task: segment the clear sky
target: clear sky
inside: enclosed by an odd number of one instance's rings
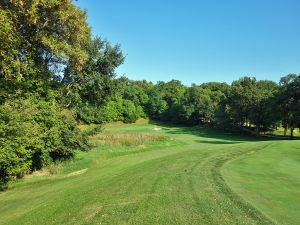
[[[254,76],[258,79],[266,79],[278,81],[280,77],[292,73],[300,73],[300,0],[80,0],[74,3],[88,12],[88,22],[92,29],[93,34],[106,38],[113,44],[119,43],[126,58],[125,63],[117,71],[119,75],[124,75],[132,79],[139,80],[144,79],[155,82],[159,80],[166,81],[173,79],[181,80],[184,84],[201,83],[210,81],[231,82],[245,75]]]

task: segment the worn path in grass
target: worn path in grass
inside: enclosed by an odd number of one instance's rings
[[[162,131],[153,131],[154,125],[137,124],[108,128],[112,132],[144,132],[170,136],[170,140],[160,143],[146,144],[142,146],[101,146],[87,153],[80,153],[75,162],[67,164],[61,173],[55,176],[24,181],[7,192],[0,193],[0,224],[115,224],[244,224],[273,224],[279,222],[283,224],[294,224],[299,215],[294,214],[293,203],[288,202],[295,197],[299,200],[299,185],[296,171],[297,167],[283,168],[286,177],[298,192],[290,194],[285,179],[278,180],[274,175],[262,172],[266,169],[257,164],[255,171],[244,167],[244,163],[239,161],[251,156],[263,154],[277,146],[284,146],[288,141],[255,141],[245,138],[222,134],[203,129],[165,127]],[[268,175],[272,176],[267,179],[287,189],[279,193],[270,196],[272,184],[265,183],[256,187],[254,182],[260,182]],[[289,203],[283,205],[279,204],[271,211],[268,204],[272,204],[273,197]],[[282,220],[275,214],[280,211],[286,214],[286,220]],[[258,174],[265,174],[256,180],[251,180]],[[245,190],[246,183],[251,182],[251,188]],[[253,161],[249,159],[246,165],[252,166]],[[260,196],[265,196],[264,202],[260,202]],[[280,161],[280,156],[275,158]]]

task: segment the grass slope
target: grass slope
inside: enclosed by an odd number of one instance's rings
[[[154,140],[137,145],[115,146],[106,143],[86,153],[79,153],[75,161],[65,164],[60,173],[54,176],[38,177],[22,181],[14,185],[12,189],[6,192],[0,193],[0,224],[122,224],[264,224],[273,224],[277,218],[272,210],[268,210],[268,206],[262,204],[254,197],[258,192],[254,188],[250,197],[243,192],[246,182],[239,184],[239,176],[243,176],[240,165],[235,165],[241,157],[248,154],[255,155],[263,154],[266,149],[271,149],[279,143],[283,146],[289,142],[254,141],[246,138],[222,134],[205,129],[166,127],[161,131],[153,131],[155,125],[139,124],[107,127],[107,131],[113,133],[120,132],[133,134],[146,132],[148,134],[167,136],[171,137],[165,141]],[[275,200],[284,196],[285,201],[292,201],[294,194],[283,190],[280,195],[274,195]],[[298,167],[291,166],[290,171],[286,169],[284,174],[292,180]],[[257,170],[250,174],[245,170],[248,177],[244,180],[253,179],[258,173],[262,173],[258,165]],[[279,206],[278,211],[285,210],[290,218],[298,219],[297,215],[288,214],[288,208],[284,209]],[[282,179],[280,185],[288,189],[286,181]],[[269,177],[273,182],[277,182],[277,177]],[[299,190],[299,184],[294,182],[295,188]],[[226,183],[222,175],[223,173],[230,187]],[[293,224],[293,220],[285,220],[289,223]]]
[[[278,141],[269,145],[262,151],[253,154],[243,155],[239,158],[226,164],[223,168],[223,174],[232,189],[248,201],[253,203],[260,209],[261,209],[281,224],[299,224],[300,218],[300,145],[300,141],[293,141],[289,142],[285,141]]]

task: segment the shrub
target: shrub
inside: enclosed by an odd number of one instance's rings
[[[123,103],[123,109],[122,113],[123,117],[123,122],[126,123],[132,123],[136,122],[136,121],[139,117],[138,113],[135,106],[133,102],[129,100],[124,100]]]
[[[31,96],[26,98],[14,99],[6,102],[0,106],[0,180],[6,181],[13,177],[21,177],[25,174],[33,170],[39,169],[57,160],[64,160],[72,157],[77,149],[87,149],[88,145],[86,136],[81,133],[71,112],[64,110],[54,101],[47,101]]]

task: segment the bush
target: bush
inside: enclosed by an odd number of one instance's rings
[[[70,111],[62,110],[55,101],[47,101],[31,96],[26,98],[10,100],[0,106],[0,180],[6,181],[14,177],[21,177],[25,174],[33,170],[39,169],[57,160],[64,160],[72,157],[77,149],[88,149],[87,137],[81,133],[73,116]]]
[[[126,123],[132,123],[136,122],[136,121],[139,117],[138,113],[135,106],[133,102],[129,100],[124,100],[123,103],[123,109],[122,113],[123,117],[123,122]]]

